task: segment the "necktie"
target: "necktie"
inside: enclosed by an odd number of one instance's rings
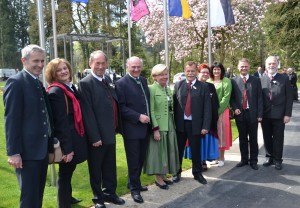
[[[244,85],[243,100],[243,105],[242,103],[243,107],[242,105],[243,110],[247,109],[247,90],[246,77],[243,77]]]
[[[48,131],[48,136],[50,137],[52,135],[52,131],[50,122],[49,113],[51,111],[50,108],[50,104],[48,100],[48,98],[46,94],[46,92],[43,86],[42,87],[42,83],[37,79],[35,79],[37,86],[38,90],[39,89],[41,96],[40,100],[42,101],[44,106],[44,111],[42,112],[45,112],[46,116],[46,122],[48,123],[44,125],[47,125]]]
[[[192,113],[191,108],[191,94],[190,96],[191,92],[191,84],[192,84],[189,80],[188,87],[188,91],[186,103],[185,108],[185,114],[187,117],[191,116]]]
[[[272,76],[270,76],[271,83],[269,91],[269,95],[271,101],[272,99],[272,80],[275,78]]]
[[[144,90],[144,88],[141,81],[140,82],[139,78],[136,78],[136,81],[138,85],[140,85],[141,88],[143,93],[146,105],[147,112],[147,116],[149,116],[150,115],[148,102],[146,94]]]

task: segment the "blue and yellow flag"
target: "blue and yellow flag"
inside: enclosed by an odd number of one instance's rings
[[[168,3],[169,9],[169,16],[177,16],[182,17],[186,19],[190,18],[192,15],[189,5],[187,1],[188,0],[169,0],[169,5]]]

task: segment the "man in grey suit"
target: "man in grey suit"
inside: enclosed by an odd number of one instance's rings
[[[191,147],[192,157],[192,171],[195,180],[202,184],[208,184],[202,174],[201,146],[200,139],[208,133],[212,117],[211,110],[211,106],[210,91],[208,86],[206,83],[198,81],[197,77],[198,73],[196,62],[190,61],[185,63],[184,72],[186,76],[186,79],[176,83],[174,87],[174,117],[176,128],[178,146],[180,163],[180,169],[177,174],[173,178],[173,182],[179,182],[181,177],[181,167],[183,154],[187,138]]]
[[[49,139],[51,135],[50,114],[47,113],[51,110],[47,106],[45,91],[38,78],[44,67],[45,50],[36,45],[28,45],[22,49],[22,56],[21,60],[23,64],[23,70],[16,75],[9,78],[4,89],[5,122],[6,144],[8,159],[8,163],[15,169],[21,191],[20,200],[20,208],[41,208],[47,172],[48,162],[48,149]]]
[[[95,208],[105,208],[105,201],[120,205],[125,204],[124,200],[116,195],[117,182],[116,163],[116,133],[120,127],[120,121],[118,105],[118,100],[112,80],[105,74],[108,64],[107,56],[102,51],[98,50],[91,53],[89,63],[92,70],[91,73],[81,80],[78,85],[85,128],[89,143],[88,146],[88,162],[90,177],[90,182],[94,196],[93,201],[95,204]]]
[[[275,56],[271,56],[266,59],[266,69],[268,73],[268,76],[263,76],[261,79],[263,93],[264,111],[262,125],[263,134],[267,160],[263,164],[265,167],[275,164],[275,169],[280,170],[282,169],[282,157],[284,141],[284,134],[285,124],[289,122],[292,114],[293,98],[292,93],[292,89],[288,77],[282,74],[278,73],[278,66],[279,62]]]
[[[258,145],[257,138],[258,122],[262,122],[263,112],[263,101],[261,83],[259,78],[254,76],[249,75],[250,65],[248,59],[244,58],[239,61],[238,65],[238,69],[240,73],[240,76],[234,77],[232,80],[232,94],[230,103],[235,115],[235,119],[237,126],[239,134],[239,144],[241,155],[241,161],[235,167],[241,167],[250,163],[251,168],[258,171],[257,161],[258,163]],[[249,156],[249,151],[248,145],[250,148],[250,159]]]

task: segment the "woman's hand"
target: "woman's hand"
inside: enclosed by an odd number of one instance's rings
[[[157,131],[154,131],[154,140],[159,141],[160,141],[160,135],[159,130],[155,130]]]

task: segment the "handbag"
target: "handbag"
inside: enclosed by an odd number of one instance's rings
[[[48,153],[49,161],[48,163],[51,164],[57,163],[61,163],[63,159],[63,154],[60,144],[59,140],[55,137],[52,138],[53,146],[53,152],[50,152]],[[66,107],[67,115],[69,114],[68,101],[66,96],[64,93],[66,103]]]
[[[49,158],[49,164],[58,163],[62,162],[63,156],[62,150],[60,144],[59,140],[55,137],[51,139],[53,139],[53,146],[54,150],[53,152],[48,154]]]

